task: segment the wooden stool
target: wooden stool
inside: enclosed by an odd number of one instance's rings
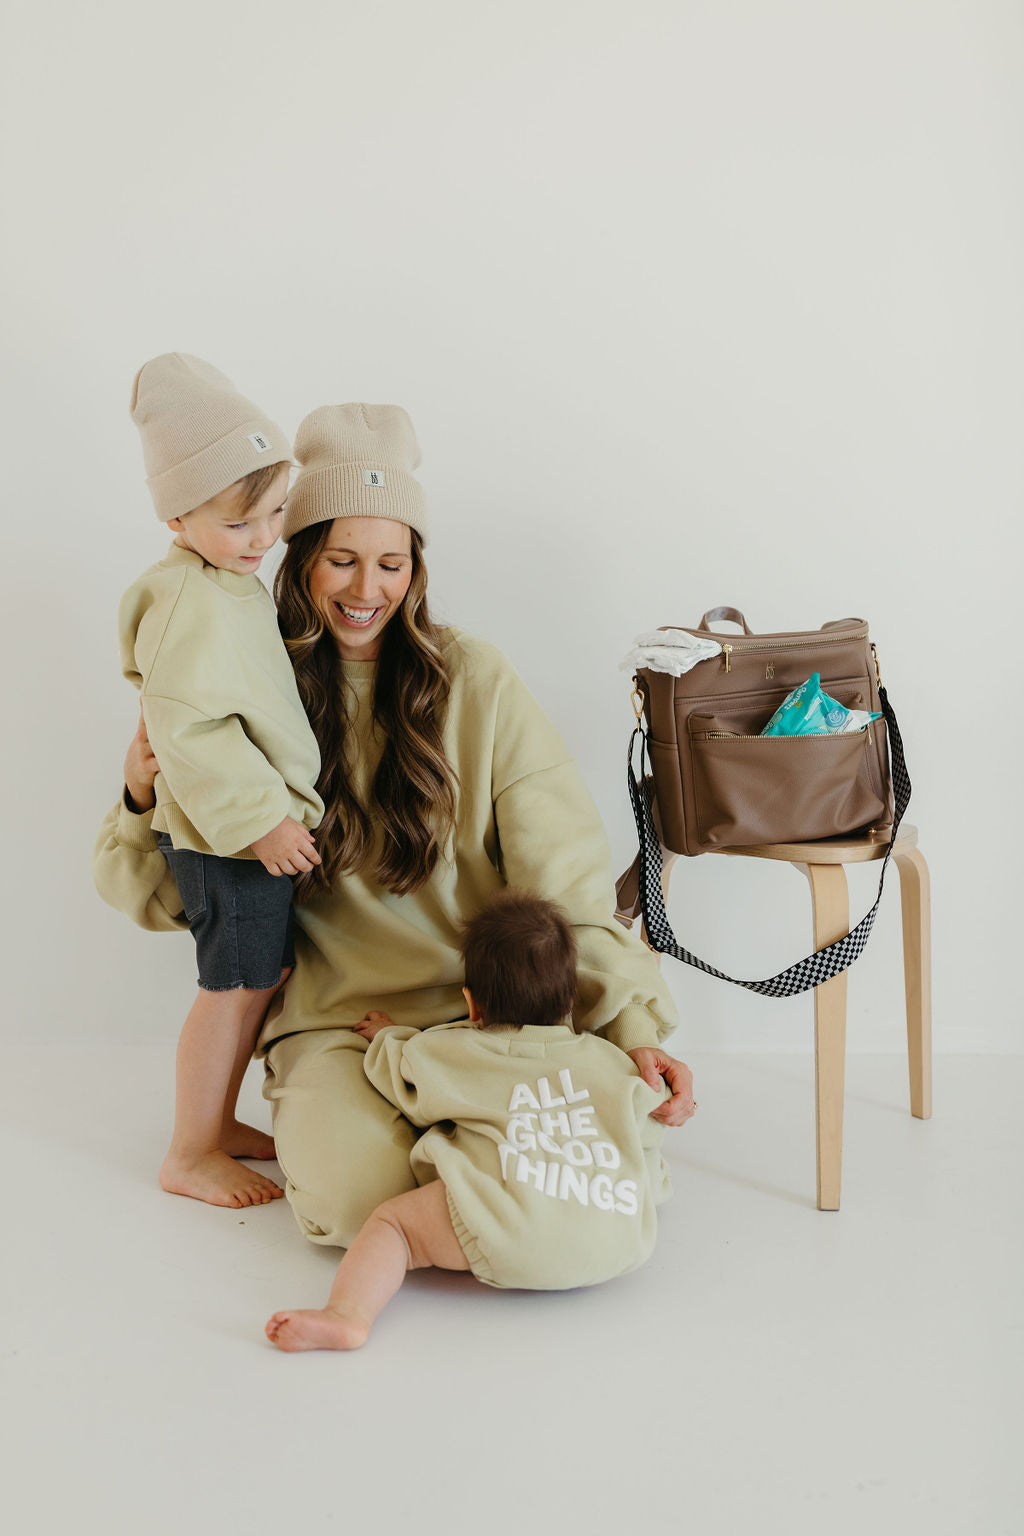
[[[917,828],[905,825],[900,828],[892,854],[900,875],[911,1115],[925,1120],[931,1116],[931,986],[929,873],[925,859],[917,847]],[[817,1203],[819,1211],[840,1209],[847,980],[846,971],[815,988],[815,1028]],[[820,949],[849,932],[849,899],[844,864],[881,860],[889,844],[884,834],[868,834],[813,843],[774,844],[721,850],[723,855],[785,861],[802,870],[810,883],[815,950]],[[663,847],[663,891],[667,902],[670,871],[678,856]]]

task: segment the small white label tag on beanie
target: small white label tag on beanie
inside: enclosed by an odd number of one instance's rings
[[[265,437],[262,433],[256,432],[248,434],[249,440],[253,445],[257,452],[262,453],[270,450],[272,445],[269,439]]]
[[[384,470],[363,468],[363,485],[384,486]]]

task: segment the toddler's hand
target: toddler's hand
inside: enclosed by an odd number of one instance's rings
[[[251,844],[252,850],[272,875],[293,875],[307,872],[322,862],[316,851],[312,834],[290,817],[286,817],[276,828]]]
[[[394,1025],[395,1021],[387,1014],[378,1010],[371,1010],[360,1023],[354,1026],[354,1030],[367,1040],[372,1041],[381,1030]]]

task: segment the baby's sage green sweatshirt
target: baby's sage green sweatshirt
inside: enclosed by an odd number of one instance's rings
[[[563,1025],[520,1028],[454,1025],[425,1032],[390,1027],[377,1034],[363,1060],[370,1082],[414,1125],[428,1127],[411,1152],[412,1169],[420,1185],[439,1177],[444,1183],[453,1226],[473,1273],[486,1283],[507,1288],[560,1289],[603,1282],[640,1266],[650,1254],[656,1237],[655,1205],[669,1194],[668,1174],[659,1150],[665,1127],[649,1117],[663,1096],[645,1083],[630,1060],[606,1042]]]

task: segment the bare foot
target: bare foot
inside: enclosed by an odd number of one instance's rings
[[[276,1183],[236,1161],[220,1150],[214,1150],[189,1163],[167,1156],[160,1170],[159,1181],[165,1191],[195,1198],[210,1204],[238,1208],[259,1205],[281,1197],[284,1192]]]
[[[370,1332],[369,1323],[329,1309],[317,1310],[283,1311],[274,1314],[265,1326],[267,1338],[284,1352],[296,1352],[314,1349],[352,1350],[361,1347]]]
[[[269,1160],[275,1158],[275,1144],[272,1136],[253,1127],[236,1120],[226,1125],[221,1136],[220,1149],[230,1157],[248,1157],[257,1160]]]

